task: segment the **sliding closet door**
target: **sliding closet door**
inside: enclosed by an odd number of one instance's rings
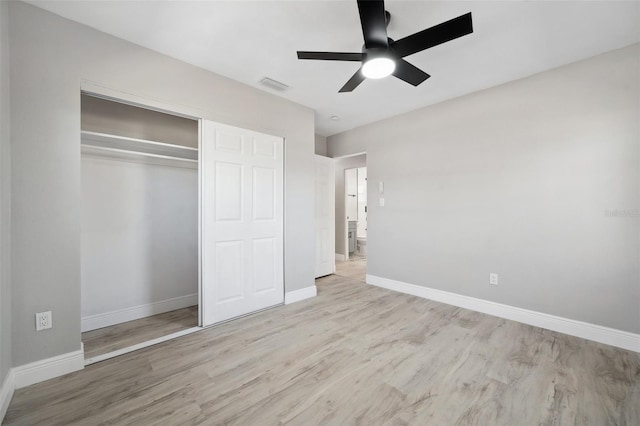
[[[283,255],[283,139],[203,120],[203,134],[201,146],[202,248],[202,280],[203,324],[209,325],[282,303],[284,298]]]

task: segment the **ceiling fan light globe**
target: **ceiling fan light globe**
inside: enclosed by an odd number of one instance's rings
[[[362,67],[362,71],[365,77],[372,79],[380,79],[386,77],[390,75],[394,72],[396,64],[392,59],[385,57],[379,57],[370,59],[365,62]]]

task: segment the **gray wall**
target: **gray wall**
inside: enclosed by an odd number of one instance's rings
[[[11,217],[10,192],[11,188],[10,157],[10,128],[9,57],[8,22],[8,3],[0,0],[0,387],[4,380],[8,371],[12,367],[11,324],[11,286],[10,263],[10,233]]]
[[[81,237],[81,318],[117,312],[126,309],[198,294],[198,170],[179,163],[175,166],[152,164],[115,158],[103,155],[82,154],[81,165],[82,216]]]
[[[369,184],[368,274],[542,312],[636,333],[640,332],[640,201],[639,147],[640,143],[640,43],[606,54],[339,134],[328,139],[330,157],[366,151]],[[378,181],[384,180],[386,207],[377,206]],[[499,273],[499,286],[488,285],[489,272]]]
[[[335,237],[335,254],[347,255],[347,250],[345,240],[346,230],[345,191],[345,170],[352,168],[362,167],[367,165],[367,158],[366,154],[357,155],[343,158],[337,158],[335,161]]]
[[[103,99],[82,94],[81,101],[81,129],[96,132],[186,146],[198,148],[198,122],[193,120]]]
[[[11,90],[15,95],[11,102],[12,154],[12,213],[13,343],[14,364],[19,365],[80,349],[80,84],[83,79],[123,92],[200,111],[204,118],[262,132],[285,136],[286,160],[285,289],[289,291],[314,285],[314,112],[307,108],[113,37],[20,2],[12,2],[10,6]],[[53,310],[53,329],[36,333],[33,326],[33,314],[42,310]]]
[[[315,154],[323,156],[327,156],[327,138],[323,136],[316,134],[315,135]]]

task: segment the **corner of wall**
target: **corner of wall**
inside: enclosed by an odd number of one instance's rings
[[[12,368],[11,291],[10,256],[10,226],[11,222],[10,209],[10,119],[9,108],[10,104],[9,61],[10,57],[9,52],[9,2],[1,2],[0,3],[0,423],[3,419],[13,394],[14,386]]]
[[[315,135],[315,154],[318,155],[324,156],[328,156],[327,151],[327,138],[323,136],[316,134]]]
[[[15,379],[14,370],[10,369],[6,376],[0,383],[0,423],[2,423],[7,411],[14,393],[15,387]]]

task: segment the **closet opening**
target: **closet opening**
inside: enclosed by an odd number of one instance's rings
[[[81,327],[86,365],[145,346],[199,330],[202,323],[199,305],[199,172],[198,152],[200,133],[199,120],[188,118],[82,93],[81,98],[81,184],[82,196],[81,265]]]

